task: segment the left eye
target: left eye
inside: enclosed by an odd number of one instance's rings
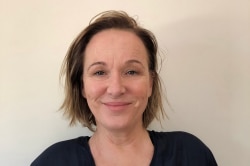
[[[137,74],[137,72],[132,70],[130,71],[129,71],[125,74],[129,75],[133,75]]]

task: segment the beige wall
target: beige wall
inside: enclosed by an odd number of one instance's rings
[[[200,1],[196,0],[182,1],[142,1],[119,1],[111,0],[107,1],[83,0],[74,1],[48,0],[41,1],[25,0],[21,1],[7,0],[0,0],[0,135],[0,165],[21,166],[29,165],[32,160],[48,146],[57,141],[91,134],[88,130],[80,127],[68,128],[67,122],[57,110],[62,101],[63,91],[59,83],[58,77],[60,66],[66,51],[73,38],[86,26],[91,17],[100,12],[109,9],[124,10],[133,15],[138,15],[141,24],[154,32],[158,39],[161,51],[165,52],[161,75],[167,90],[168,99],[173,109],[172,111],[166,106],[169,119],[163,122],[163,129],[155,121],[150,129],[170,131],[175,130],[183,130],[193,133],[205,142],[213,152],[219,164],[223,166],[247,166],[250,162],[250,43],[250,1],[244,0],[220,0]]]

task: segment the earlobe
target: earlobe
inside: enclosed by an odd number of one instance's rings
[[[82,86],[81,93],[84,98],[86,98],[86,96],[85,91],[83,85]]]
[[[85,90],[84,89],[83,76],[81,78],[81,93],[84,98],[86,98]]]
[[[81,91],[82,93],[82,95],[85,99],[86,97],[85,92],[83,86]]]
[[[150,88],[149,86],[149,92],[148,96],[149,98],[152,94],[153,84],[154,84],[153,79],[153,74],[151,74],[150,78],[149,82],[150,80],[150,86],[149,84]]]

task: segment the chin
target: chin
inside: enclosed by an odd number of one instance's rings
[[[122,122],[121,120],[119,121],[112,121],[112,122],[110,121],[107,123],[98,124],[102,126],[108,130],[113,131],[121,131],[125,130],[124,131],[132,127],[131,124],[131,123],[126,122]]]

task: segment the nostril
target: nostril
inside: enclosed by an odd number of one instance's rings
[[[110,96],[117,97],[118,97],[124,94],[126,90],[126,89],[124,85],[122,80],[120,79],[114,79],[110,81],[107,88],[107,92]]]

